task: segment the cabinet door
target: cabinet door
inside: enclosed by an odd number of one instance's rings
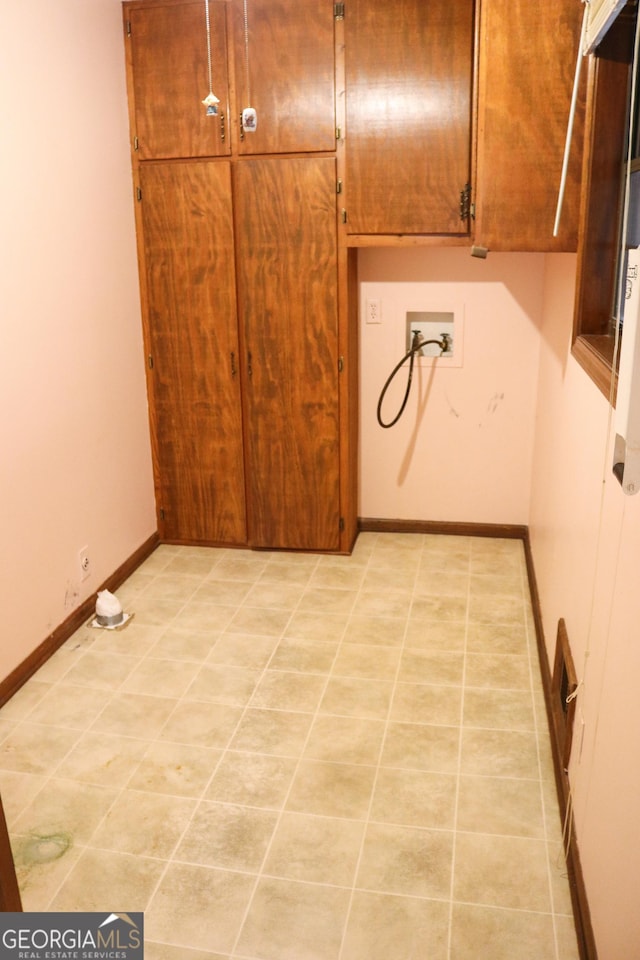
[[[239,308],[245,342],[246,378],[247,497],[250,545],[278,548],[337,550],[339,545],[339,449],[336,184],[335,162],[332,158],[248,159],[235,168]]]
[[[470,179],[474,0],[349,0],[345,17],[347,105],[346,153],[348,229],[351,234],[426,234],[465,235],[468,231],[468,216],[461,218],[460,197]]]
[[[246,32],[243,0],[233,0],[235,69],[237,105],[239,111],[248,106],[255,107],[258,124],[253,132],[241,128],[239,152],[243,154],[265,154],[335,150],[335,88],[334,9],[332,0],[250,0],[247,7]]]
[[[125,17],[131,64],[133,113],[132,122],[137,139],[139,159],[201,157],[227,155],[230,151],[226,127],[228,123],[228,82],[226,36],[226,3],[210,2],[210,26],[213,93],[220,99],[217,116],[208,116],[202,100],[209,94],[208,61],[205,7],[203,2],[184,3],[178,6],[125,6]]]
[[[197,161],[142,165],[140,170],[150,352],[153,365],[150,375],[152,415],[152,438],[162,536],[168,540],[239,544],[246,542],[242,426],[237,329],[230,163],[223,161]]]
[[[575,0],[559,0],[553,3],[532,3],[528,0],[483,0],[481,17],[476,241],[493,250],[548,251],[576,251],[579,213],[584,104],[583,97],[578,110],[559,237],[553,238],[554,225],[583,9]]]

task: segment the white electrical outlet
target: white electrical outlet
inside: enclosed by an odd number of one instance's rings
[[[78,552],[81,575],[81,580],[86,580],[91,575],[92,569],[88,546],[85,546]]]
[[[371,298],[366,300],[366,322],[372,324],[378,324],[382,322],[381,311],[381,301],[376,298]]]

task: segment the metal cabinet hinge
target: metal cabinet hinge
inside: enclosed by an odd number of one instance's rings
[[[337,20],[343,20],[345,15],[345,2],[338,2],[334,4],[334,18]]]
[[[345,208],[342,208],[341,213],[341,219],[342,223],[347,223],[347,212]]]
[[[460,211],[460,220],[468,220],[470,216],[471,206],[471,187],[469,183],[466,183],[460,193],[459,209]]]
[[[131,22],[132,21],[128,20],[126,22],[126,35],[127,37],[131,37],[132,33]]]
[[[336,127],[335,133],[335,137],[337,141],[341,140],[341,129],[340,127]]]
[[[142,191],[140,187],[136,187],[136,198],[139,203],[142,199]]]
[[[149,369],[153,369],[154,367],[154,363],[152,355],[148,355],[147,362],[148,360],[148,365]]]
[[[475,220],[476,216],[476,204],[471,202],[470,207],[470,216],[472,220]]]
[[[134,136],[133,140],[134,150],[136,152],[139,148],[139,140],[137,136]]]
[[[220,138],[222,143],[226,142],[225,141],[226,135],[225,121],[225,117],[224,113],[220,113]]]
[[[342,373],[344,369],[344,358],[345,357],[341,356],[338,359],[338,373]]]

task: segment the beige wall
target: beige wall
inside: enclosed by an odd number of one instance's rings
[[[0,113],[3,129],[0,156],[1,227],[0,278],[0,500],[3,510],[0,538],[0,678],[14,668],[155,530],[155,523],[136,265],[120,3],[115,0],[38,0],[32,3],[3,4],[0,16]],[[88,544],[93,564],[92,578],[80,583],[78,549]]]
[[[640,668],[640,497],[625,497],[611,472],[612,426],[609,403],[570,356],[575,258],[569,254],[546,257],[537,426],[534,455],[530,532],[550,662],[553,657],[558,618],[564,617],[579,679],[583,682],[577,699],[576,727],[570,771],[577,834],[600,960],[618,960],[640,956],[640,914],[637,907],[637,892],[640,887],[640,842],[636,823],[640,798],[640,700],[636,691]]]
[[[471,257],[468,248],[418,248],[407,250],[362,249],[358,257],[361,286],[360,336],[361,424],[360,515],[365,517],[528,524],[542,300],[544,260],[543,255],[491,254],[485,261]],[[416,368],[409,404],[398,424],[385,431],[376,422],[377,399],[388,376],[405,351],[405,320],[407,311],[452,311],[463,320],[462,344],[456,334],[453,357],[463,355],[460,367],[443,363]],[[383,407],[383,419],[390,421],[399,407],[407,378],[404,367],[396,377]],[[383,314],[381,324],[366,323],[366,299],[379,298]]]

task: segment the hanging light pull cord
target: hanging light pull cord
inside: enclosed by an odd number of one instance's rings
[[[410,348],[394,368],[385,383],[379,398],[377,408],[377,420],[380,426],[386,429],[392,427],[397,423],[405,409],[410,394],[415,358],[422,348],[428,345],[434,344],[440,347],[441,353],[445,353],[450,344],[448,335],[443,335],[442,339],[423,340],[420,333],[416,331]],[[381,410],[385,395],[392,381],[407,359],[409,359],[409,368],[405,393],[399,410],[394,419],[389,422],[383,422]]]
[[[245,71],[246,81],[246,88],[247,106],[251,106],[250,78],[249,61],[249,38],[248,15],[248,0],[243,0],[244,34]]]
[[[205,15],[206,27],[208,72],[209,92],[202,102],[206,108],[207,115],[217,115],[217,106],[219,99],[213,94],[212,85],[212,66],[211,43],[210,13],[209,10],[209,0],[205,0]]]

